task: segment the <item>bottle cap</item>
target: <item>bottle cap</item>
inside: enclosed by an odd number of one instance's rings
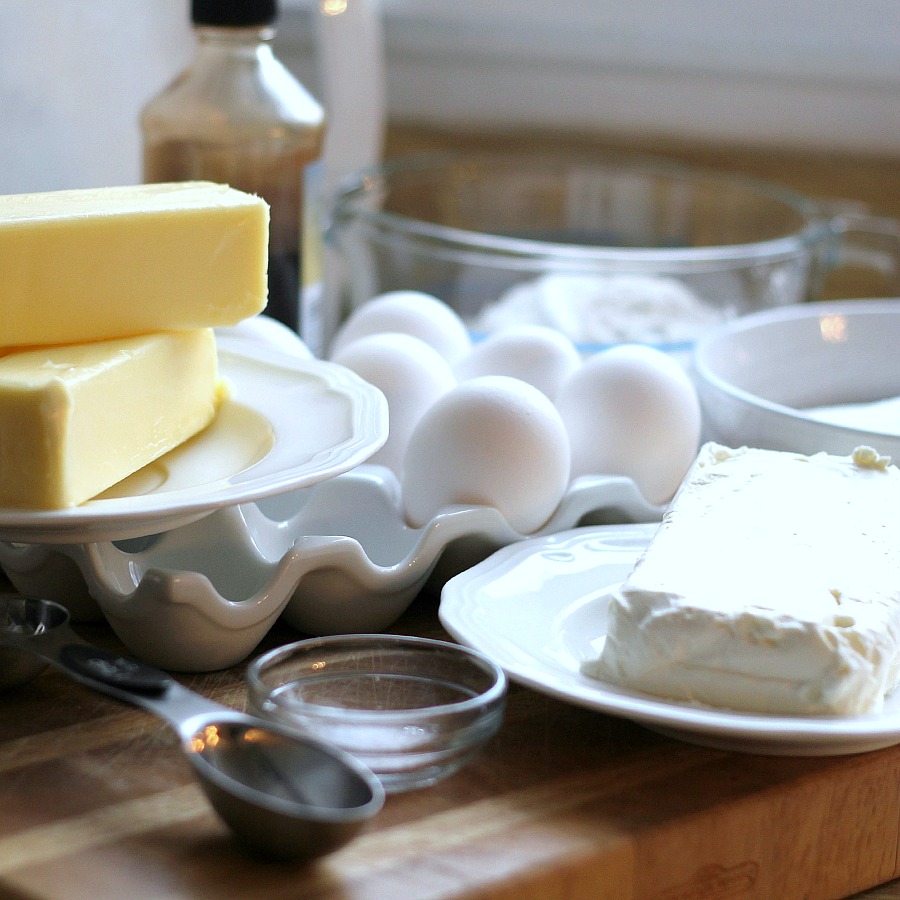
[[[191,0],[191,20],[195,25],[228,26],[239,27],[272,24],[278,16],[278,0]]]

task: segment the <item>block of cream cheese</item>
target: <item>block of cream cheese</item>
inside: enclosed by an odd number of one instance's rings
[[[46,345],[84,342],[153,332],[232,325],[261,311],[267,300],[266,276],[269,209],[264,200],[223,185],[206,182],[186,182],[0,196],[0,346]]]
[[[90,499],[202,430],[214,417],[222,395],[213,330],[200,329],[9,353],[0,358],[0,506],[22,508],[66,508]]]
[[[607,637],[598,658],[583,664],[585,673],[628,688],[668,698],[746,711],[793,715],[854,715],[881,710],[885,696],[897,686],[900,638],[900,471],[870,448],[858,448],[851,457],[798,454],[706,444],[647,549],[610,603]]]

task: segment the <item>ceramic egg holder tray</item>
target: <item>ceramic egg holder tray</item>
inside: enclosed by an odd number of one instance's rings
[[[257,501],[223,506],[196,520],[143,537],[75,543],[0,543],[0,564],[17,590],[66,604],[76,620],[106,620],[134,656],[171,671],[209,671],[235,665],[251,653],[279,617],[302,634],[373,632],[388,628],[430,581],[443,581],[505,545],[585,524],[659,520],[663,508],[647,503],[631,479],[623,477],[583,477],[573,482],[552,517],[537,533],[519,535],[495,508],[483,506],[448,506],[423,527],[410,527],[403,518],[398,479],[388,468],[364,464],[320,483]]]

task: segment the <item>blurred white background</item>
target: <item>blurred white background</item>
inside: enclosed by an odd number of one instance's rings
[[[128,183],[140,180],[140,145],[137,116],[142,103],[187,62],[193,48],[193,37],[186,25],[187,5],[183,0],[0,0],[0,177],[0,193]]]
[[[633,134],[642,133],[798,147],[808,146],[879,153],[900,153],[900,1],[888,0],[550,0],[383,0],[388,64],[388,93],[392,115],[440,122],[530,124]]]
[[[683,138],[890,155],[900,155],[900,4],[895,0],[756,0],[752,3],[729,0],[628,0],[382,0],[388,114],[398,120],[449,127],[556,127],[634,135],[659,134]],[[140,178],[139,108],[190,59],[193,42],[188,23],[188,0],[0,0],[0,193],[131,182]],[[311,89],[324,96],[316,53],[318,3],[340,4],[342,0],[282,0],[284,8],[276,44],[279,55]],[[359,56],[346,62],[348,78],[362,78]]]

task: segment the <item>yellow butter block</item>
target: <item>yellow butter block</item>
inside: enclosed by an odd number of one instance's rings
[[[0,359],[0,506],[22,508],[68,508],[88,500],[196,434],[212,421],[222,396],[214,334],[210,328],[8,353]]]
[[[27,346],[85,342],[162,331],[233,325],[261,311],[266,305],[269,207],[262,199],[217,183],[184,182],[0,196],[0,346]]]

